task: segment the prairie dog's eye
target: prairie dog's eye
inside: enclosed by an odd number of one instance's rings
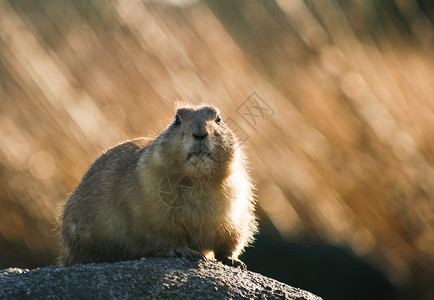
[[[179,115],[176,115],[174,120],[173,123],[173,124],[177,126],[181,124],[181,119],[177,116]]]
[[[222,120],[220,115],[219,114],[215,120],[215,121],[218,125],[221,121]]]

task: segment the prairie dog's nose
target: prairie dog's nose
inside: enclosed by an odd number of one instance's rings
[[[192,133],[194,139],[198,140],[202,140],[208,136],[208,133],[205,126],[197,125],[196,125]]]
[[[193,133],[193,135],[194,139],[198,140],[202,140],[207,137],[208,133],[205,131],[206,132],[197,133]]]

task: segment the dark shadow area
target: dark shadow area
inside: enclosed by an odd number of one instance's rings
[[[295,287],[308,290],[320,296],[324,299],[379,299],[383,300],[392,299],[404,299],[386,278],[381,272],[377,270],[362,258],[358,257],[348,248],[342,248],[317,242],[299,242],[287,241],[280,237],[277,232],[272,233],[272,229],[264,228],[262,233],[258,235],[253,247],[248,249],[241,259],[245,262],[250,270],[275,279]]]

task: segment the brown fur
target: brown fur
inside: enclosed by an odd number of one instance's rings
[[[245,165],[245,157],[233,133],[223,122],[218,120],[219,111],[211,106],[186,107],[177,110],[180,125],[175,120],[155,139],[140,138],[128,141],[109,150],[96,160],[68,200],[63,211],[61,236],[62,242],[61,264],[67,266],[78,263],[103,262],[112,262],[152,256],[177,256],[199,258],[214,253],[215,258],[231,265],[245,266],[237,258],[247,244],[251,242],[256,228],[252,187]]]

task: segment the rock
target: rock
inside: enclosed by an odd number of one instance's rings
[[[310,293],[287,285],[253,272],[245,271],[216,262],[206,261],[196,262],[181,258],[149,258],[141,260],[112,263],[105,263],[81,265],[76,265],[66,268],[55,266],[51,266],[30,270],[11,268],[0,271],[0,299],[6,299],[161,299],[288,299],[308,299],[312,300],[321,298]]]

